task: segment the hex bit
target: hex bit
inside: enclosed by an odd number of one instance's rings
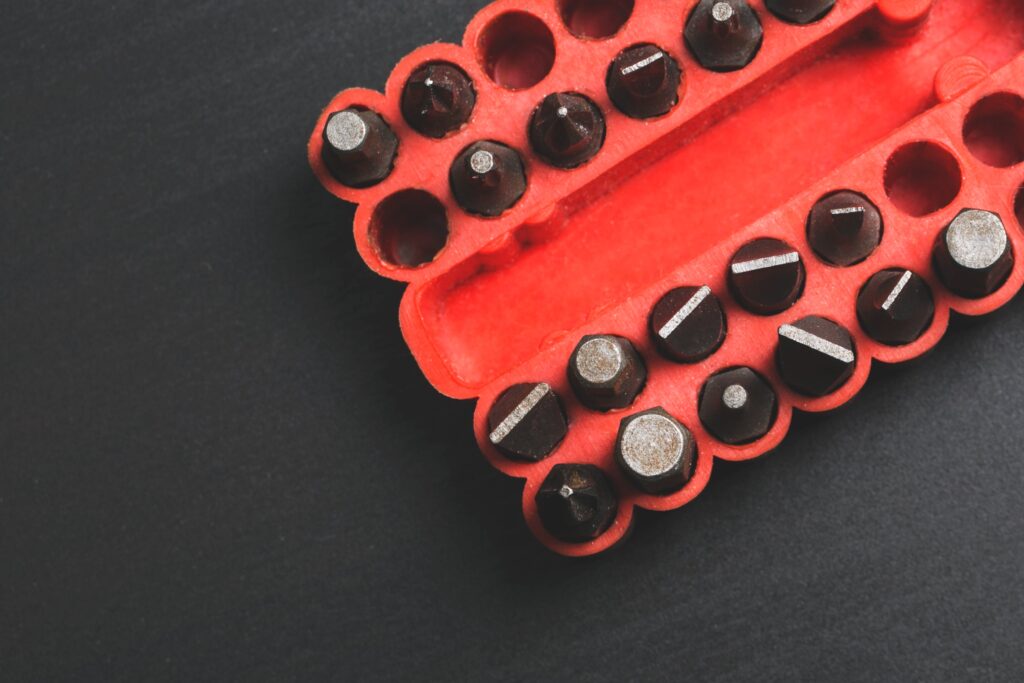
[[[746,367],[737,367],[720,372],[710,377],[702,389],[699,400],[699,416],[704,427],[718,440],[729,445],[741,445],[754,442],[764,437],[773,426],[777,415],[777,397],[771,385],[755,371]]]
[[[656,408],[625,418],[621,423],[616,442],[615,453],[617,463],[633,484],[642,491],[653,494],[667,494],[681,489],[691,478],[696,462],[696,444],[691,431],[662,408]]]
[[[934,250],[934,263],[941,280],[954,293],[965,298],[982,298],[995,292],[1005,283],[1014,265],[1014,253],[1002,220],[999,215],[989,211],[969,209],[961,212],[940,235]]]
[[[524,164],[518,152],[503,144],[491,141],[481,141],[467,147],[453,162],[450,172],[450,185],[455,199],[467,212],[487,217],[497,217],[515,205],[526,191],[527,183]]]
[[[341,183],[352,188],[366,188],[381,182],[390,175],[397,155],[398,140],[393,131],[378,113],[364,109],[350,108],[331,114],[327,119],[323,132],[322,158],[329,171]]]
[[[581,403],[594,410],[607,411],[626,408],[633,404],[646,383],[647,375],[646,366],[632,343],[624,338],[611,335],[591,335],[583,338],[574,351],[570,359],[568,374],[570,383]]]

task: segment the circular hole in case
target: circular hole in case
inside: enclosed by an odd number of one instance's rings
[[[634,0],[559,0],[559,8],[562,19],[569,31],[578,38],[587,39],[603,39],[611,37],[621,29],[631,16],[634,6]]]
[[[885,191],[895,206],[906,214],[916,217],[922,217],[940,210],[951,204],[959,194],[962,186],[962,172],[958,161],[951,153],[937,143],[926,141],[920,141],[907,144],[897,150],[889,157],[884,174]]]
[[[528,13],[515,11],[503,14],[491,21],[482,32],[478,41],[478,56],[486,73],[497,85],[510,90],[527,89],[541,82],[552,69],[555,57],[555,47],[554,38],[549,28],[538,18]]]
[[[1024,99],[1018,95],[1004,92],[991,95],[982,99],[973,106],[965,121],[963,129],[963,138],[968,148],[975,157],[987,165],[1000,168],[1006,168],[1024,162]]]
[[[382,261],[392,266],[404,268],[417,268],[432,262],[448,242],[449,228],[447,213],[442,203],[427,191],[409,189],[391,195],[378,205],[372,216],[369,233],[371,241]]]

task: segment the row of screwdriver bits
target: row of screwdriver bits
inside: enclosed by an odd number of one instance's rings
[[[697,460],[696,440],[688,427],[660,406],[622,418],[615,442],[614,459],[623,474],[638,490],[655,495],[671,494],[683,488],[694,474]],[[991,211],[966,209],[941,231],[935,242],[932,260],[936,276],[951,293],[966,298],[981,298],[996,292],[1006,280],[1014,264],[1014,253],[1001,216]],[[813,315],[779,326],[775,354],[777,374],[791,391],[810,397],[825,397],[839,390],[852,376],[859,357],[852,332],[824,316]],[[698,397],[698,417],[705,431],[724,445],[739,446],[755,442],[770,433],[778,414],[778,396],[768,379],[751,367],[732,367],[708,377]],[[489,440],[505,457],[537,463],[551,455],[568,435],[569,424],[562,400],[548,383],[525,383],[509,388],[494,402],[488,415]],[[554,466],[535,497],[540,517],[550,534],[566,542],[584,542],[600,536],[615,517],[617,502],[613,486],[598,466],[569,463]],[[608,412],[629,409],[644,389],[648,371],[640,352],[630,340],[614,335],[589,335],[580,340],[568,361],[568,381],[578,401],[589,409]],[[856,297],[856,314],[864,333],[878,343],[895,346],[913,343],[928,330],[935,314],[934,296],[925,278],[909,269],[885,268],[867,279]],[[652,307],[648,328],[654,346],[663,357],[678,363],[695,363],[712,355],[725,340],[727,329],[723,305],[708,286],[673,288]],[[782,242],[768,238],[751,242],[736,253],[729,266],[729,280],[734,299],[753,315],[777,315],[793,305],[806,283],[800,253]],[[831,193],[815,205],[808,220],[808,240],[818,257],[834,265],[852,265],[868,257],[881,241],[882,220],[877,208],[864,196],[848,191]]]
[[[391,174],[400,150],[400,138],[380,113],[365,107],[355,106],[329,114],[322,133],[324,164],[337,181],[352,188],[367,188],[382,182]],[[606,141],[605,117],[597,103],[577,92],[559,92],[546,96],[534,110],[528,124],[528,139],[533,152],[541,161],[556,168],[574,169],[596,157]],[[449,184],[456,203],[468,213],[484,217],[497,217],[516,205],[527,189],[527,166],[520,152],[497,140],[480,140],[465,147],[454,159],[449,171]],[[700,0],[689,14],[683,32],[683,41],[702,68],[718,72],[736,71],[747,66],[759,52],[765,36],[760,18],[746,0]],[[683,76],[679,63],[666,48],[643,42],[620,51],[605,74],[608,98],[618,111],[634,119],[651,119],[665,116],[678,105]],[[439,61],[421,65],[408,78],[401,93],[400,110],[409,128],[426,137],[440,139],[459,132],[470,122],[477,103],[478,92],[467,73],[455,64]],[[768,0],[768,9],[788,24],[805,25],[821,19],[833,9],[836,0]]]

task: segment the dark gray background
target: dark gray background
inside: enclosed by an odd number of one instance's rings
[[[886,370],[841,414],[798,420],[797,429],[777,453],[745,466],[718,465],[708,491],[682,512],[642,516],[629,544],[599,559],[567,562],[534,542],[520,518],[519,483],[493,472],[474,448],[470,405],[441,398],[424,382],[405,348],[395,320],[401,287],[372,275],[354,254],[350,209],[321,190],[306,167],[303,145],[320,108],[343,86],[381,87],[394,62],[424,41],[457,38],[483,0],[414,2],[120,1],[67,3],[5,2],[0,32],[0,504],[0,677],[7,681],[457,680],[928,681],[1020,680],[1024,672],[1021,568],[1024,558],[1021,349],[1024,302],[980,323],[959,326],[930,357],[910,367]]]

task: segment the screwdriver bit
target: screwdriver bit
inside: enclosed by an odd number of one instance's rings
[[[833,393],[844,385],[853,374],[856,364],[856,353],[853,340],[848,330],[834,322],[817,316],[809,316],[790,325],[783,325],[778,332],[779,340],[776,359],[780,375],[789,387],[802,394],[813,397],[821,397]]]
[[[717,72],[729,72],[739,70],[747,66],[759,52],[764,36],[760,20],[746,0],[701,0],[690,14],[684,32],[685,42],[699,63],[706,69]]]
[[[391,172],[397,155],[398,140],[393,131],[378,113],[364,109],[351,108],[330,114],[324,128],[322,158],[329,171],[341,183],[352,188],[366,188],[383,181]]]
[[[467,212],[488,217],[497,217],[515,205],[526,191],[527,182],[523,160],[517,152],[504,144],[490,141],[482,141],[470,145],[453,162],[450,172],[450,185],[456,200]]]
[[[830,13],[836,4],[836,0],[766,0],[766,5],[771,12],[786,22],[799,25],[805,25],[813,23],[822,19]]]
[[[672,290],[662,297],[654,307],[649,318],[649,329],[651,337],[660,353],[670,360],[681,363],[695,363],[707,358],[721,346],[726,336],[726,320],[720,303],[708,286],[700,287],[683,287]]]
[[[679,101],[679,88],[682,81],[682,74],[676,61],[664,50],[654,44],[642,44],[624,50],[614,59],[607,76],[607,90],[610,98],[617,108],[628,116],[638,119],[654,118],[669,113]]]
[[[817,202],[809,215],[807,228],[808,240],[813,250],[822,260],[833,265],[845,267],[861,262],[871,255],[881,242],[883,227],[882,217],[877,207],[861,194],[850,191],[839,191],[826,196]]]
[[[489,441],[502,453],[514,460],[539,461],[552,454],[567,434],[567,419],[559,397],[547,383],[521,384],[509,388],[498,397],[488,414]]]
[[[747,244],[734,255],[729,270],[729,284],[734,297],[744,308],[757,315],[774,315],[791,307],[802,295],[806,278],[806,272],[799,252],[781,240],[765,238]]]
[[[730,445],[741,445],[754,442],[766,435],[774,424],[777,414],[777,397],[770,384],[756,372],[745,366],[723,371],[713,376],[705,384],[699,397],[699,416],[704,427],[718,440]]]
[[[981,298],[992,294],[1005,283],[1014,265],[1014,253],[1002,220],[997,214],[985,210],[969,209],[961,212],[941,234],[934,249],[934,262],[940,278],[953,293],[966,298]]]
[[[618,503],[617,498],[607,477],[597,466],[580,464],[561,464],[553,467],[536,494],[535,499],[539,516],[546,530],[561,541],[579,543],[596,539],[612,524],[617,513]]]
[[[643,491],[654,494],[667,494],[681,489],[692,476],[696,462],[696,444],[692,434],[685,426],[660,407],[625,418],[621,423],[616,442],[615,455],[619,466],[633,484]]]
[[[870,337],[882,343],[893,346],[906,345],[918,339],[931,324],[935,311],[934,299],[930,288],[924,279],[911,271],[902,269],[887,269],[876,274],[868,281],[858,296],[857,311],[861,326]]]
[[[401,104],[403,116],[411,128],[426,136],[440,139],[458,130],[469,121],[476,103],[476,94],[471,80],[461,69],[447,62],[433,62],[421,66],[410,76],[403,89]]]
[[[558,168],[569,169],[578,167],[590,160],[600,151],[605,139],[605,121],[597,105],[584,96],[573,93],[549,94],[535,110],[529,123],[529,139],[534,152],[547,163]]]
[[[646,366],[631,342],[625,338],[609,335],[594,335],[583,338],[571,356],[568,375],[571,384],[581,403],[594,410],[606,411],[625,408],[631,405],[644,387],[647,377]]]

